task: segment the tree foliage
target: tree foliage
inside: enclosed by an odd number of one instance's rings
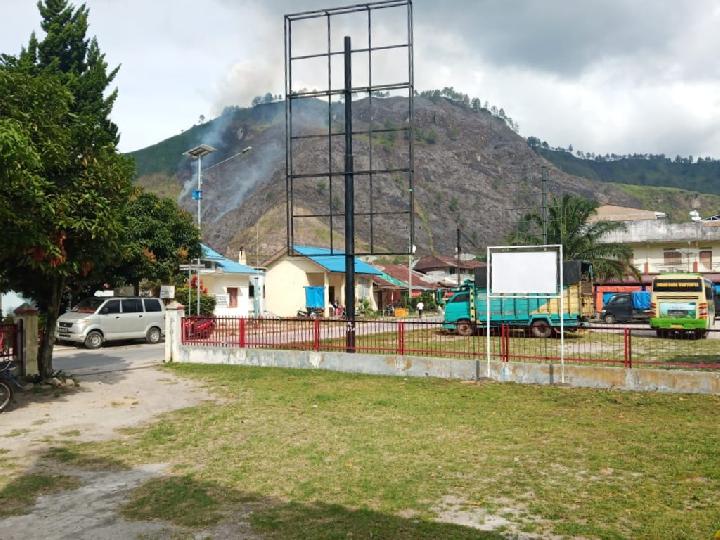
[[[5,285],[35,299],[46,317],[39,357],[40,372],[44,377],[52,373],[52,349],[61,296],[68,282],[86,277],[111,263],[117,252],[122,232],[122,217],[131,189],[132,161],[117,152],[118,130],[109,117],[117,92],[105,93],[118,70],[109,70],[96,40],[86,38],[88,11],[84,5],[76,9],[65,0],[47,0],[39,3],[45,37],[39,41],[34,34],[18,56],[3,55],[0,61],[0,188],[0,225],[3,231],[0,259]]]
[[[112,266],[107,273],[115,285],[133,285],[137,290],[142,280],[148,280],[157,284],[174,282],[178,274],[180,265],[200,256],[200,242],[198,230],[191,215],[180,207],[172,200],[158,197],[154,194],[138,192],[130,199],[122,220],[123,231],[120,250],[118,254],[118,264]]]
[[[547,244],[563,244],[564,260],[577,260],[588,261],[592,263],[595,275],[602,279],[625,277],[629,274],[637,275],[637,270],[631,265],[632,251],[629,246],[622,244],[601,242],[602,237],[609,233],[626,229],[622,222],[598,221],[590,222],[590,218],[596,213],[599,203],[580,197],[566,194],[561,197],[554,198],[548,208],[547,237]],[[515,245],[543,245],[543,218],[540,213],[534,212],[525,215],[520,221],[516,232],[510,237],[510,242]]]

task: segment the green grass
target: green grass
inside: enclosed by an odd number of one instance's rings
[[[505,530],[604,538],[710,538],[720,526],[720,456],[719,396],[645,394],[491,383],[477,385],[441,380],[360,376],[328,372],[220,366],[176,365],[170,370],[203,381],[224,398],[217,404],[210,403],[168,414],[151,426],[129,431],[124,438],[109,442],[72,444],[52,456],[71,464],[106,461],[131,466],[143,463],[170,462],[177,477],[152,481],[139,489],[125,513],[145,519],[159,518],[199,527],[207,523],[201,516],[231,515],[242,501],[253,501],[252,527],[271,538],[441,538],[478,538],[481,533],[463,526],[433,522],[446,497],[456,497],[462,510],[506,516],[510,523]]]
[[[77,487],[80,482],[75,478],[62,475],[32,474],[27,474],[0,484],[4,486],[0,490],[0,518],[25,513],[35,502],[38,496],[54,492]]]
[[[142,520],[159,519],[183,526],[205,526],[217,523],[223,516],[219,513],[221,493],[211,494],[213,488],[204,486],[189,477],[171,477],[151,480],[135,490],[131,499],[122,509],[122,514],[129,519]]]

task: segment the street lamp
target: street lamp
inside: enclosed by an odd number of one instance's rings
[[[192,197],[197,201],[197,222],[200,239],[202,242],[202,232],[201,225],[202,221],[201,214],[202,188],[202,158],[217,150],[209,145],[201,144],[183,153],[184,155],[197,160],[197,188],[193,193]],[[196,315],[200,316],[200,296],[201,292],[200,279],[200,270],[198,267],[197,274],[197,311]],[[201,265],[201,257],[198,260],[198,266]]]

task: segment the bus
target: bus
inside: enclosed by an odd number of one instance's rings
[[[667,337],[677,333],[691,334],[698,338],[706,337],[708,331],[712,326],[715,315],[715,294],[713,283],[699,274],[689,273],[669,273],[657,276],[653,281],[652,290],[651,310],[654,314],[650,319],[650,327],[655,329],[658,337]]]

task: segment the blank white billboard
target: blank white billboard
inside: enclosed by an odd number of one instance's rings
[[[490,294],[525,294],[529,295],[538,294],[558,294],[558,251],[531,252],[525,251],[491,252],[491,279]]]

